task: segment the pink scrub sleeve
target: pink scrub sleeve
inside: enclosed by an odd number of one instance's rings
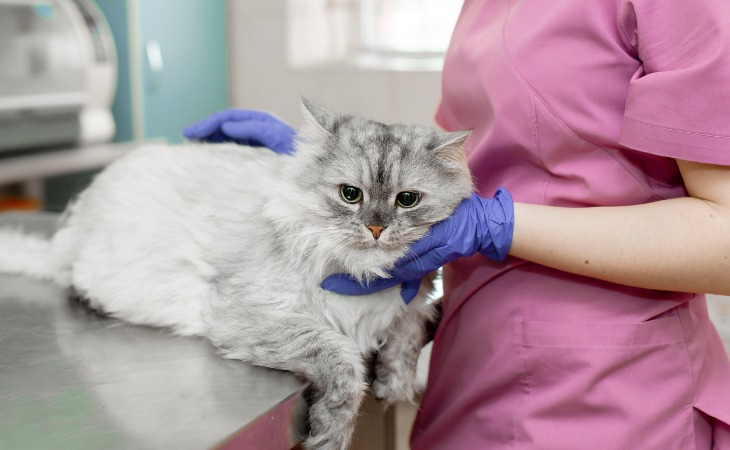
[[[730,39],[730,2],[726,0],[635,0],[623,2],[621,12],[621,26],[630,45],[635,49],[644,67],[632,78],[627,100],[620,142],[624,146],[655,155],[720,165],[730,165]]]

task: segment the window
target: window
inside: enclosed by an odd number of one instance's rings
[[[443,54],[446,50],[450,37],[458,16],[462,2],[455,0],[360,0],[360,46],[362,51],[386,54]]]
[[[441,70],[443,57],[463,2],[462,0],[307,0],[288,0],[289,60],[294,67],[302,67],[336,63],[376,69],[395,70]]]

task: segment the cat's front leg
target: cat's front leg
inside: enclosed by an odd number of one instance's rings
[[[237,313],[228,309],[221,313],[213,314],[210,339],[226,357],[242,360],[251,364],[293,372],[310,384],[307,390],[309,404],[308,419],[310,430],[304,444],[306,450],[345,450],[349,445],[356,420],[356,416],[366,388],[363,363],[358,349],[352,340],[331,328],[316,323],[311,316],[260,307],[249,307]]]
[[[389,406],[398,401],[415,402],[415,397],[424,386],[417,385],[416,378],[417,365],[420,352],[427,341],[428,327],[437,315],[437,308],[433,305],[424,304],[422,298],[411,303],[407,309],[407,314],[400,318],[389,330],[386,340],[378,352],[374,366],[374,379],[372,385],[373,394],[384,406]]]

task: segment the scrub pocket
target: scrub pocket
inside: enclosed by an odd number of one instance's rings
[[[693,417],[693,380],[682,325],[676,315],[637,324],[578,323],[521,321],[521,349],[523,357],[526,395],[516,421],[517,448],[559,449],[695,449]]]

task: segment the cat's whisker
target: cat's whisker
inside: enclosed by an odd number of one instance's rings
[[[337,227],[323,227],[319,226],[314,229],[310,229],[300,230],[299,232],[293,233],[290,232],[287,236],[288,237],[307,236],[305,235],[316,234],[321,233],[329,231],[336,231],[340,229]]]
[[[330,245],[335,244],[333,247],[336,249],[337,244],[341,244],[342,240],[335,237],[326,237],[319,239],[315,242],[306,243],[305,245],[300,248],[299,257],[300,259],[304,259],[308,258],[319,249],[326,245]],[[329,254],[333,251],[331,250],[326,254]]]
[[[342,239],[333,239],[327,242],[331,248],[322,255],[321,271],[323,274],[324,266],[328,264],[332,257],[338,250],[344,246]],[[310,254],[316,251],[317,248],[310,250]]]
[[[335,245],[333,245],[329,252],[325,254],[323,260],[327,263],[335,253],[339,251],[343,246],[344,248],[344,239],[341,239],[332,243]],[[323,277],[324,273],[323,274],[324,268],[324,263],[321,267],[320,274],[320,278]]]
[[[325,231],[337,231],[341,229],[335,227],[319,227],[316,229],[305,230],[295,233],[290,233],[279,230],[280,233],[286,233],[287,240],[281,239],[276,241],[269,252],[264,255],[268,258],[273,252],[281,249],[285,246],[289,246],[292,244],[288,241],[292,239],[310,238],[315,236],[319,236],[319,239],[314,239],[314,241],[306,241],[298,246],[300,249],[298,256],[300,260],[306,257],[305,250],[311,248],[316,248],[322,241]]]
[[[313,275],[318,271],[320,275],[319,279],[323,279],[325,267],[328,265],[331,258],[338,250],[342,248],[346,238],[329,236],[321,238],[316,242],[309,246],[301,249],[301,258],[308,258],[317,251],[327,247],[329,247],[324,253],[317,258],[320,262],[317,267],[309,266],[309,272],[313,274]]]
[[[423,262],[421,257],[410,249],[410,247],[406,249],[406,254],[408,254],[412,256],[412,260],[416,262],[420,267],[422,270],[425,269],[425,265]],[[408,273],[411,275],[415,275],[417,274],[412,274]]]

